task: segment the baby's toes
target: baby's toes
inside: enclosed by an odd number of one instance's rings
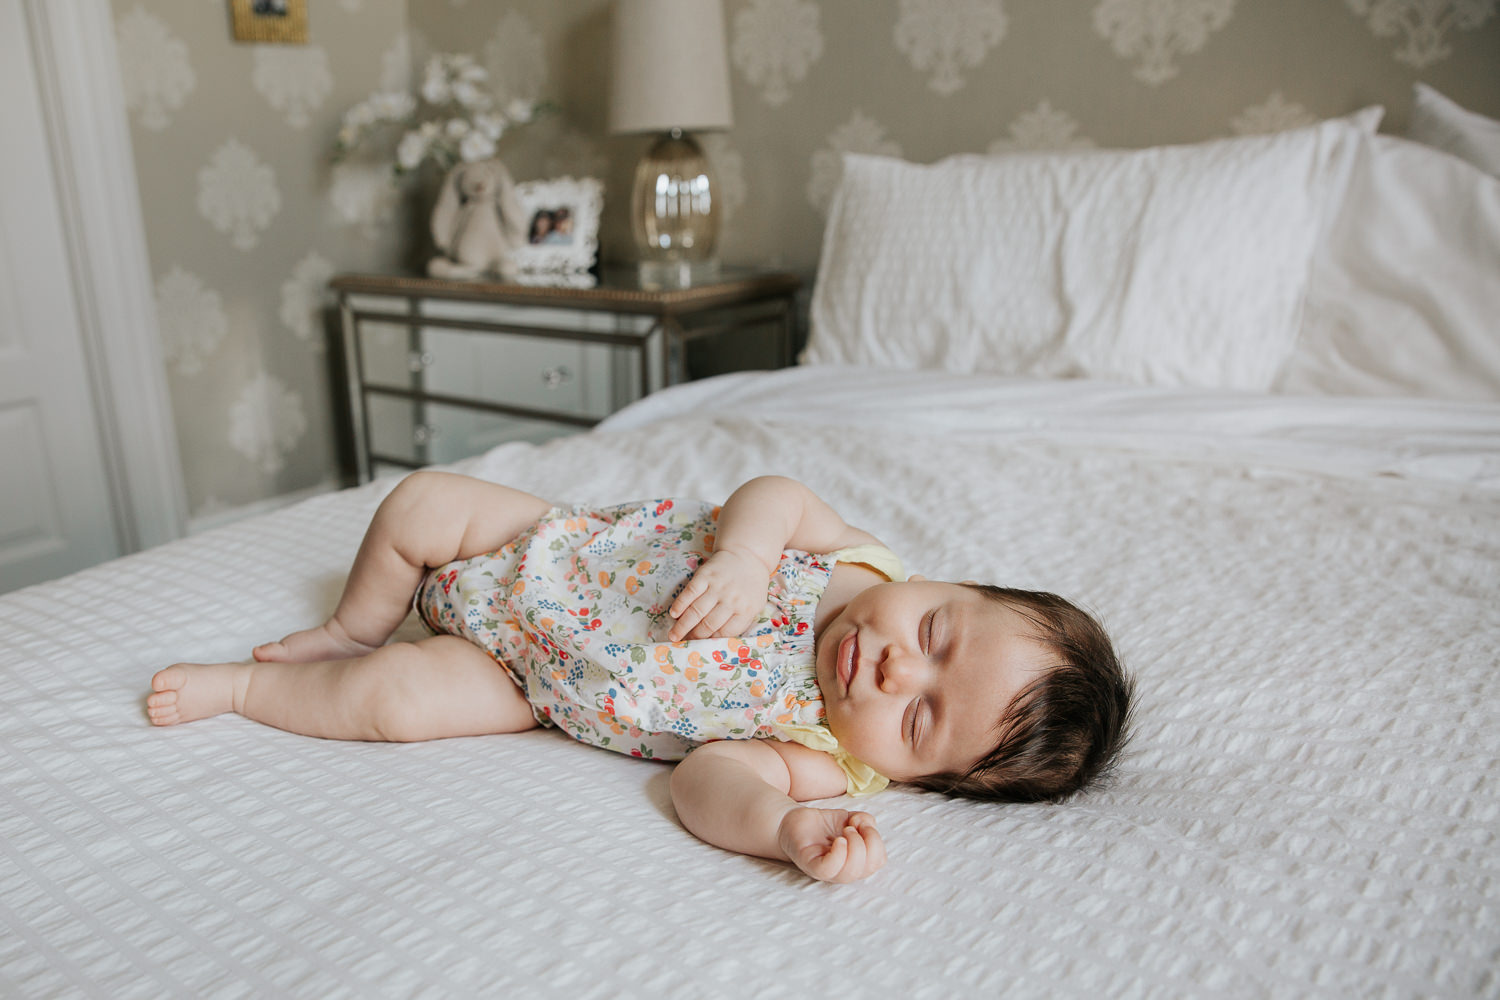
[[[160,693],[171,692],[175,703],[175,692],[183,687],[187,679],[187,672],[184,668],[175,665],[158,671],[153,677],[151,684],[153,691]]]
[[[153,691],[147,698],[147,712],[150,722],[157,726],[175,725],[180,720],[179,703],[179,692],[186,682],[187,671],[176,665],[159,671],[153,676],[151,684]]]
[[[176,690],[168,690],[154,693],[147,698],[147,716],[153,725],[162,726],[175,724],[179,720],[178,697]]]

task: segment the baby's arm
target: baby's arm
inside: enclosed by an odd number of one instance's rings
[[[767,586],[786,547],[819,553],[879,540],[849,525],[825,502],[799,481],[777,476],[764,476],[746,482],[727,499],[720,513],[713,552],[681,592],[669,612],[676,621],[668,636],[673,640],[740,634],[765,606]]]
[[[867,877],[885,864],[885,849],[873,818],[864,812],[804,807],[798,801],[838,796],[846,790],[843,772],[829,755],[795,744],[769,740],[711,742],[692,751],[673,773],[671,787],[674,805],[683,824],[700,839],[736,852],[790,862],[810,876],[824,881],[848,882]]]

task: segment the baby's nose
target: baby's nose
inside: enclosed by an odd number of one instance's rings
[[[922,667],[922,657],[894,644],[885,647],[879,666],[880,674],[880,688],[888,693],[897,693],[910,686],[918,680]]]

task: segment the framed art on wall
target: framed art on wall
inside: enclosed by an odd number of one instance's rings
[[[307,43],[307,0],[230,0],[233,34],[236,41],[249,42],[269,42],[303,44]]]
[[[562,178],[530,181],[517,184],[516,196],[521,205],[526,226],[526,243],[514,252],[513,259],[519,272],[569,273],[586,272],[593,267],[598,247],[597,234],[602,206],[603,184],[597,178]]]

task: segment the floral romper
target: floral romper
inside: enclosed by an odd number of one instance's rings
[[[678,761],[697,745],[714,740],[770,738],[793,741],[833,754],[845,772],[851,794],[868,794],[885,786],[885,779],[841,749],[828,729],[815,670],[813,616],[839,555],[786,550],[770,583],[765,608],[743,636],[671,642],[666,639],[673,622],[667,612],[682,587],[712,550],[720,506],[700,501],[665,498],[606,507],[557,507],[498,551],[440,566],[427,574],[413,601],[425,624],[435,632],[462,635],[489,651],[522,689],[541,725],[558,727],[581,742],[643,758]]]

